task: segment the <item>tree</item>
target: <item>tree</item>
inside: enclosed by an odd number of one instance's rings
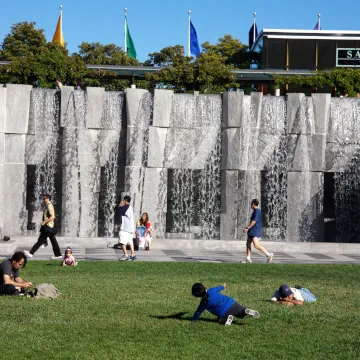
[[[79,54],[82,60],[87,64],[115,65],[131,65],[136,66],[140,64],[137,60],[130,57],[122,50],[122,48],[114,44],[110,44],[104,45],[98,42],[92,43],[82,42],[79,47]]]
[[[163,67],[172,66],[177,66],[183,64],[187,64],[192,60],[184,55],[185,51],[184,47],[180,45],[174,45],[176,46],[171,46],[163,48],[160,52],[149,53],[149,59],[143,65]]]
[[[17,23],[12,26],[10,34],[6,35],[3,42],[2,47],[0,54],[1,60],[7,60],[11,61],[15,58],[19,58],[24,57],[30,55],[34,55],[42,53],[47,46],[46,38],[42,29],[35,29],[35,22],[20,22],[22,23]]]
[[[227,34],[218,39],[218,43],[214,45],[211,44],[207,41],[201,45],[204,53],[213,53],[221,56],[225,58],[227,64],[232,64],[232,56],[242,50],[246,50],[247,46],[241,43],[239,39],[234,39],[231,35]]]

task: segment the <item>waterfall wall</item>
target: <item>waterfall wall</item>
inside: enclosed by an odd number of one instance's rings
[[[143,89],[127,89],[126,93],[106,92],[101,88],[88,88],[86,92],[67,87],[57,90],[34,89],[30,86],[9,84],[0,88],[0,228],[3,235],[16,235],[36,230],[41,216],[41,193],[48,192],[53,195],[57,218],[63,236],[76,237],[116,236],[118,228],[113,209],[123,193],[131,195],[136,218],[146,211],[154,225],[156,238],[228,239],[245,239],[242,230],[249,220],[251,199],[258,198],[263,212],[263,236],[265,240],[282,241],[318,241],[359,242],[360,195],[360,100],[331,98],[329,94],[313,94],[310,98],[300,94],[290,94],[286,97],[273,97],[255,93],[248,96],[240,92],[228,92],[221,95],[176,94],[169,90],[156,89],[153,95]]]

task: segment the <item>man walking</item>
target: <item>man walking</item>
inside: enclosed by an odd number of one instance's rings
[[[255,249],[256,249],[262,252],[266,255],[268,264],[272,261],[273,257],[273,253],[269,253],[266,249],[259,244],[259,241],[262,236],[262,215],[261,211],[258,207],[260,202],[256,199],[253,199],[251,203],[251,208],[253,211],[250,221],[249,225],[243,230],[248,236],[247,242],[246,247],[247,245],[247,253],[246,262],[251,263],[251,245],[253,242]]]
[[[24,252],[26,256],[32,258],[37,250],[43,245],[47,245],[47,238],[49,238],[51,242],[53,248],[54,256],[51,257],[51,259],[62,259],[62,258],[59,246],[55,236],[54,222],[55,218],[55,213],[53,204],[51,202],[51,196],[47,194],[43,196],[43,203],[45,207],[43,214],[40,231],[40,235],[37,242],[33,246],[30,252],[25,250]]]
[[[133,235],[135,231],[133,209],[130,204],[131,200],[130,196],[126,195],[120,203],[116,210],[117,216],[121,216],[121,224],[119,236],[119,242],[121,245],[124,254],[120,260],[124,261],[126,260],[130,261],[137,260],[134,252]],[[131,255],[132,256],[128,257],[126,247],[128,243],[130,246]]]

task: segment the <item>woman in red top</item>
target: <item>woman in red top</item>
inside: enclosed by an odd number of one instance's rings
[[[145,226],[147,230],[147,232],[145,237],[148,244],[148,246],[147,250],[151,251],[152,233],[153,229],[149,220],[148,213],[144,212],[141,217],[137,223],[137,227],[140,226]]]

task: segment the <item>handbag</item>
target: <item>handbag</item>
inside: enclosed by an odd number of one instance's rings
[[[52,228],[45,224],[46,225],[42,225],[40,229],[40,232],[45,234],[49,236],[56,235],[57,231],[54,223],[54,227]]]

